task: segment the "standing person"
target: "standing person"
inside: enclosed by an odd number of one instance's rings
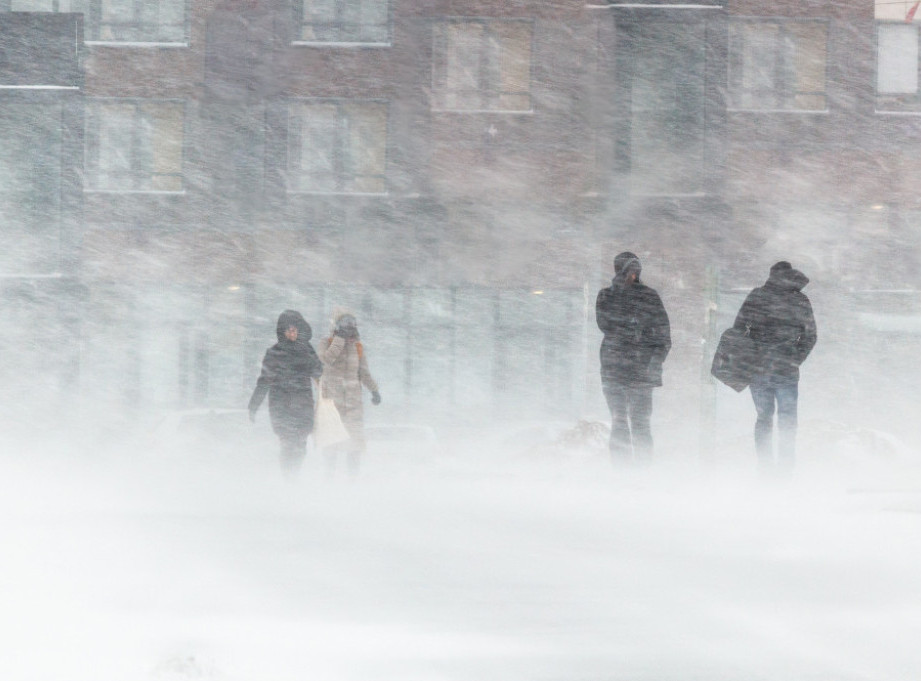
[[[754,372],[750,389],[757,413],[755,429],[755,442],[759,464],[763,472],[775,470],[782,474],[789,474],[794,466],[797,419],[799,367],[810,353],[817,341],[817,330],[810,301],[802,291],[809,279],[785,260],[772,265],[766,284],[751,291],[739,311],[733,326],[748,333],[754,342],[755,357],[751,359]],[[778,449],[776,460],[774,456],[773,435],[775,408],[777,413]]]
[[[372,393],[372,404],[379,405],[381,400],[378,386],[370,372],[366,355],[359,335],[356,318],[350,313],[338,313],[333,320],[332,335],[321,344],[319,355],[323,363],[323,397],[332,399],[350,436],[349,440],[341,445],[334,445],[326,457],[330,473],[334,472],[338,449],[346,450],[349,473],[354,477],[359,471],[361,457],[366,447],[363,425],[362,385]]]
[[[306,439],[313,429],[314,403],[311,380],[322,375],[322,365],[310,341],[313,331],[298,311],[286,310],[278,318],[276,330],[278,342],[266,351],[262,365],[262,370],[248,406],[251,421],[255,421],[255,416],[267,393],[269,398],[269,412],[273,429],[280,441],[281,447],[280,458],[283,471],[292,475],[298,471],[306,455]]]
[[[671,347],[669,319],[658,293],[640,281],[641,265],[637,255],[624,251],[614,258],[615,276],[610,287],[600,290],[596,302],[596,321],[604,336],[600,351],[602,387],[611,415],[610,452],[615,463],[631,462],[648,462],[652,457],[653,443],[650,425],[653,387],[662,386],[662,365]]]

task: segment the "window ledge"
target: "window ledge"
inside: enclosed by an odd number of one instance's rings
[[[921,116],[921,110],[917,111],[901,111],[879,110],[875,110],[874,113],[878,115],[892,116],[911,117],[917,117]]]
[[[76,91],[80,90],[80,86],[48,85],[0,85],[0,90],[55,90]]]
[[[83,41],[86,46],[97,46],[127,48],[190,48],[190,42],[156,42],[134,41]]]
[[[434,113],[459,114],[489,114],[512,115],[535,115],[535,109],[523,110],[488,109],[473,109],[469,110],[459,109],[452,109],[434,108],[430,110]]]
[[[340,196],[363,197],[386,197],[390,196],[389,192],[337,192],[333,191],[325,192],[321,191],[295,190],[290,190],[286,190],[288,195],[314,196]]]
[[[125,190],[103,189],[84,189],[84,194],[118,194],[129,195],[176,196],[181,196],[187,194],[186,190],[173,191],[163,190]]]
[[[745,113],[768,114],[799,114],[826,115],[831,114],[829,109],[820,110],[800,109],[761,109],[739,108],[727,108],[727,113]]]
[[[705,198],[712,195],[706,192],[698,192],[682,193],[678,192],[672,193],[657,193],[635,192],[631,192],[631,196],[650,198],[673,199],[694,199]]]
[[[291,42],[291,45],[296,46],[330,48],[392,48],[392,42],[345,42],[323,41],[303,41],[297,40]]]

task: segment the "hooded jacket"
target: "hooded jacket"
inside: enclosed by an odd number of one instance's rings
[[[278,342],[267,350],[263,360],[261,374],[248,405],[250,413],[255,413],[268,393],[270,418],[274,432],[281,437],[305,436],[313,430],[314,403],[311,382],[311,378],[319,378],[322,373],[322,365],[314,349],[309,342],[312,336],[312,330],[300,313],[287,309],[278,318],[276,330]],[[298,329],[297,341],[289,341],[284,334],[291,325]]]
[[[362,385],[372,393],[378,391],[378,386],[370,372],[367,358],[359,337],[347,340],[334,332],[341,318],[349,313],[339,312],[332,321],[332,332],[330,336],[319,343],[319,355],[324,367],[323,376],[323,397],[332,399],[351,437],[353,448],[364,449]]]
[[[639,260],[632,253],[623,253],[615,259],[615,276],[610,287],[600,290],[596,300],[596,321],[604,336],[600,351],[602,380],[625,386],[662,386],[662,366],[671,346],[669,319],[658,293],[640,282],[641,267]],[[636,281],[628,283],[627,278],[629,274],[636,274]]]
[[[795,379],[799,379],[799,367],[810,353],[817,341],[817,331],[811,303],[802,290],[810,280],[803,273],[795,269],[787,262],[782,261],[772,266],[768,280],[764,285],[753,290],[742,305],[734,323],[735,327],[748,333],[754,342],[757,355],[752,361],[758,375]]]

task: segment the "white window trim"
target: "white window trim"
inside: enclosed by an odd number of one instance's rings
[[[190,42],[154,42],[132,41],[85,41],[84,45],[91,46],[120,47],[125,48],[190,48]]]
[[[42,85],[41,85],[0,85],[0,90],[53,90],[76,91],[80,90],[79,86]]]
[[[537,112],[534,109],[522,110],[486,109],[457,109],[431,108],[432,113],[465,115],[470,114],[493,114],[506,116],[509,115],[533,115]]]
[[[727,107],[726,111],[729,113],[747,113],[770,114],[789,114],[802,115],[806,114],[815,115],[828,115],[832,112],[827,107],[821,110],[811,109],[768,109],[746,108]]]
[[[292,46],[313,47],[344,48],[373,48],[377,49],[388,48],[392,48],[393,44],[389,42],[333,42],[296,40],[291,42]]]
[[[84,188],[84,194],[122,194],[145,195],[184,195],[187,193],[185,189],[172,191],[166,190],[118,190],[104,189]]]
[[[297,190],[287,189],[286,193],[290,195],[304,195],[327,196],[369,197],[389,197],[391,193],[384,191],[386,192],[330,192],[303,190]]]

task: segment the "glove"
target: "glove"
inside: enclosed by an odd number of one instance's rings
[[[379,405],[381,402],[381,396],[379,392],[377,391],[373,391],[372,394],[372,398],[371,400],[373,405]]]

